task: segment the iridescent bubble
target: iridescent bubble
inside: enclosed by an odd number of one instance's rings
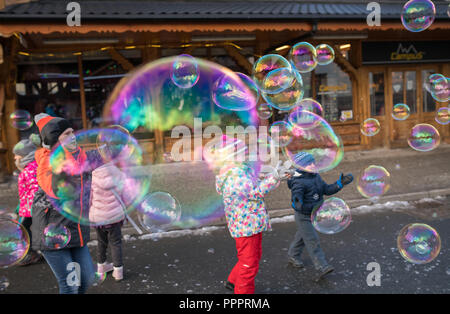
[[[430,86],[430,92],[432,96],[436,101],[443,102],[447,102],[450,98],[450,80],[449,80],[445,77],[441,77],[436,79],[435,79],[431,85]]]
[[[303,81],[300,74],[296,71],[293,71],[295,75],[295,79],[292,81],[291,85],[282,91],[276,94],[267,94],[263,92],[261,93],[266,102],[274,108],[281,110],[289,110],[296,106],[303,97],[304,93]]]
[[[316,230],[322,233],[327,234],[335,234],[340,232],[347,228],[351,222],[351,213],[350,209],[346,203],[342,199],[335,197],[331,197],[323,202],[321,206],[317,209],[313,210],[311,217],[312,224]]]
[[[398,104],[397,104],[393,107],[392,116],[395,120],[405,120],[409,117],[410,113],[410,108],[405,104],[400,103]]]
[[[176,227],[187,228],[199,227],[220,221],[224,216],[222,197],[216,191],[213,182],[215,178],[214,167],[207,163],[202,162],[202,152],[211,141],[206,138],[213,139],[227,133],[227,127],[257,128],[261,121],[257,114],[256,105],[258,101],[239,74],[218,64],[204,59],[196,58],[199,72],[199,81],[189,89],[178,88],[172,81],[170,74],[176,56],[156,60],[138,67],[118,83],[105,104],[102,118],[110,124],[123,125],[131,134],[154,133],[159,132],[171,138],[166,144],[165,153],[169,147],[173,161],[189,162],[179,166],[191,169],[189,173],[175,171],[173,165],[162,163],[163,158],[154,160],[154,154],[142,154],[142,164],[146,167],[127,167],[132,176],[150,176],[155,191],[166,191],[174,195],[183,207],[183,213]],[[144,140],[139,143],[151,148],[155,143]],[[203,126],[202,136],[191,136]],[[218,81],[222,81],[224,88],[217,91]]]
[[[273,112],[272,107],[265,103],[262,103],[257,106],[257,114],[260,119],[265,120],[269,119],[273,114]]]
[[[310,44],[306,42],[301,42],[294,45],[289,52],[289,56],[288,58],[292,63],[297,70],[301,73],[306,73],[310,72],[316,68],[317,64],[317,53],[315,47]]]
[[[181,218],[181,207],[177,200],[170,194],[166,192],[155,192],[148,195],[143,201],[138,208],[139,214],[139,219],[142,226],[147,230],[151,232],[158,232],[165,231]]]
[[[292,82],[295,78],[295,74],[288,60],[280,55],[276,54],[269,54],[263,56],[256,61],[253,67],[252,74],[253,79],[260,90],[265,93],[277,93],[292,85]]]
[[[129,159],[133,152],[134,147],[130,133],[126,129],[118,125],[114,125],[107,128],[100,129],[97,136],[96,145],[98,151],[102,157],[104,162],[106,163],[120,159],[124,160]]]
[[[326,44],[321,44],[317,46],[316,47],[317,59],[317,63],[322,66],[327,65],[333,62],[334,61],[335,55],[334,49],[330,46]]]
[[[361,125],[361,133],[366,136],[373,136],[379,133],[380,129],[381,129],[380,124],[378,120],[373,118],[367,118]]]
[[[254,81],[244,74],[237,72],[236,76],[224,75],[215,83],[212,92],[212,98],[217,106],[224,109],[238,111],[249,110],[256,106],[259,96],[259,91]]]
[[[304,120],[308,121],[308,127],[304,128],[302,124],[292,124],[292,140],[288,145],[283,148],[283,152],[288,159],[292,162],[293,166],[304,171],[311,172],[326,172],[336,167],[342,160],[344,153],[342,140],[337,136],[330,125],[321,117],[313,113],[306,111],[302,113],[306,115]]]
[[[439,235],[436,230],[427,224],[419,223],[411,223],[402,228],[397,238],[397,247],[402,257],[407,261],[416,264],[425,264],[431,262],[439,255],[441,247],[441,240]]]
[[[16,265],[26,256],[30,247],[30,239],[27,231],[21,224],[14,220],[5,218],[3,215],[0,219],[0,267],[4,267],[4,268]]]
[[[150,184],[151,173],[145,172],[139,167],[142,163],[142,151],[136,139],[116,129],[92,129],[74,132],[78,145],[96,147],[100,134],[106,134],[108,138],[119,139],[118,149],[115,148],[115,143],[101,142],[113,149],[104,151],[106,158],[106,165],[97,149],[85,151],[76,159],[64,149],[64,143],[59,143],[55,145],[50,154],[50,166],[54,176],[54,192],[57,198],[50,200],[55,209],[66,218],[83,225],[96,226],[117,222],[123,215],[132,211],[148,192]],[[101,207],[103,211],[101,215],[97,215],[95,210],[86,211],[80,204],[80,197],[87,183],[91,185],[91,206]],[[114,206],[104,207],[103,198],[99,193],[104,193],[105,186],[109,191],[109,195],[115,198],[119,206],[125,211],[118,216]],[[75,184],[83,174],[85,180],[87,173],[92,173],[92,181]],[[124,140],[128,141],[126,150],[122,145]],[[109,157],[118,157],[111,162]]]
[[[446,107],[442,107],[437,110],[435,119],[439,124],[444,125],[448,124],[450,121],[450,108]]]
[[[49,249],[61,249],[67,246],[71,238],[71,234],[69,230],[65,226],[56,224],[55,223],[51,223],[44,228],[43,234],[43,238],[42,240],[45,247]]]
[[[10,122],[13,127],[19,130],[26,130],[30,128],[33,124],[33,121],[31,115],[28,111],[24,110],[17,110],[10,114]]]
[[[424,152],[426,151],[430,151],[434,149],[439,146],[440,142],[440,134],[436,128],[429,124],[418,124],[412,128],[408,137],[407,141],[409,146],[415,150]]]
[[[402,23],[407,30],[413,32],[419,32],[423,31],[429,27],[434,21],[436,13],[435,7],[432,1],[426,0],[409,0],[404,6],[401,15],[401,19]]]
[[[272,144],[278,147],[284,147],[288,145],[292,140],[291,129],[291,125],[288,123],[284,121],[276,121],[269,127],[270,140]]]
[[[348,118],[347,117],[344,113],[341,113],[339,120],[341,122],[346,122]]]
[[[445,79],[445,76],[441,74],[437,73],[434,73],[425,78],[424,79],[423,87],[429,92],[432,93],[432,86],[438,81],[442,79]]]
[[[301,100],[300,100],[297,105],[293,110],[299,109],[302,110],[311,112],[323,117],[323,109],[320,103],[317,101],[311,98],[305,98]]]
[[[195,58],[189,55],[184,54],[179,56],[174,60],[173,65],[171,69],[171,77],[174,84],[179,87],[184,89],[193,87],[197,83],[199,79],[199,71],[197,62]]]
[[[107,275],[107,273],[103,273],[95,272],[94,277],[94,279],[92,285],[95,286],[101,285],[106,279]]]
[[[369,198],[379,197],[385,194],[389,190],[390,186],[390,174],[384,167],[372,165],[368,167],[359,175],[357,183],[357,189],[362,196]]]

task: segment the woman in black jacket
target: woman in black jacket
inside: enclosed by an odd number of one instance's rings
[[[101,158],[97,151],[86,152],[78,146],[73,131],[67,120],[50,116],[46,114],[40,114],[35,117],[35,121],[39,129],[44,147],[36,151],[35,157],[38,164],[37,177],[39,188],[35,195],[32,207],[33,215],[32,233],[34,238],[33,249],[41,251],[52,270],[58,282],[60,293],[80,294],[85,292],[95,279],[95,269],[87,245],[90,238],[90,225],[83,224],[83,220],[87,221],[89,216],[90,181],[93,168],[101,164]],[[56,227],[66,227],[71,240],[62,248],[47,246],[43,240],[39,241],[36,239],[44,239],[44,229],[51,224]],[[60,153],[55,163],[55,156],[51,156],[51,149],[57,147]],[[87,163],[91,167],[86,167]]]

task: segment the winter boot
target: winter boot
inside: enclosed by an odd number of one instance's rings
[[[316,279],[315,281],[318,282],[324,278],[325,276],[334,271],[334,268],[330,265],[326,265],[328,266],[322,267],[319,270],[319,274]]]
[[[235,285],[227,280],[224,283],[224,287],[229,290],[232,291],[234,291]]]
[[[300,261],[299,261],[292,257],[288,257],[288,264],[294,267],[295,268],[303,268],[304,266],[304,264]]]
[[[105,274],[109,272],[113,271],[113,265],[114,264],[105,262],[102,264],[98,263],[97,266],[97,272],[100,274]]]
[[[119,267],[114,267],[113,273],[112,276],[116,279],[114,280],[119,281],[123,280],[123,266]]]

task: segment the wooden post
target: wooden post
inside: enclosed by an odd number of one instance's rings
[[[79,82],[80,88],[80,97],[82,116],[82,121],[83,129],[87,130],[87,124],[86,103],[86,98],[84,86],[84,77],[83,73],[82,56],[80,53],[77,57],[78,63]]]
[[[10,115],[17,109],[16,90],[17,64],[17,54],[19,47],[19,40],[15,37],[11,37],[9,40],[10,48],[8,53],[6,46],[5,51],[4,63],[0,67],[0,77],[4,79],[5,92],[4,109],[2,119],[2,140],[5,139],[6,158],[6,167],[8,173],[12,173],[14,169],[14,155],[12,151],[16,143],[20,140],[19,131],[11,126],[9,119]]]

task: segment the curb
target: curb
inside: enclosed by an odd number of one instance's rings
[[[412,201],[419,200],[425,198],[433,198],[439,196],[445,196],[450,195],[450,187],[445,189],[439,189],[419,192],[400,194],[385,196],[379,199],[379,202],[398,201]],[[274,209],[268,211],[271,218],[277,218],[286,216],[294,214],[293,209],[289,208],[290,209]],[[350,208],[358,207],[364,205],[370,205],[374,203],[367,199],[356,199],[354,200],[350,200],[346,202]],[[126,227],[122,228],[122,235],[139,236],[138,232],[132,227]],[[217,226],[226,226],[225,217],[218,222],[211,224],[206,224],[198,228]],[[96,235],[95,231],[91,232],[91,241],[96,240]],[[182,228],[173,228],[166,231],[172,231],[183,230]],[[199,229],[197,228],[193,228],[192,230]],[[144,232],[143,235],[148,234]]]

